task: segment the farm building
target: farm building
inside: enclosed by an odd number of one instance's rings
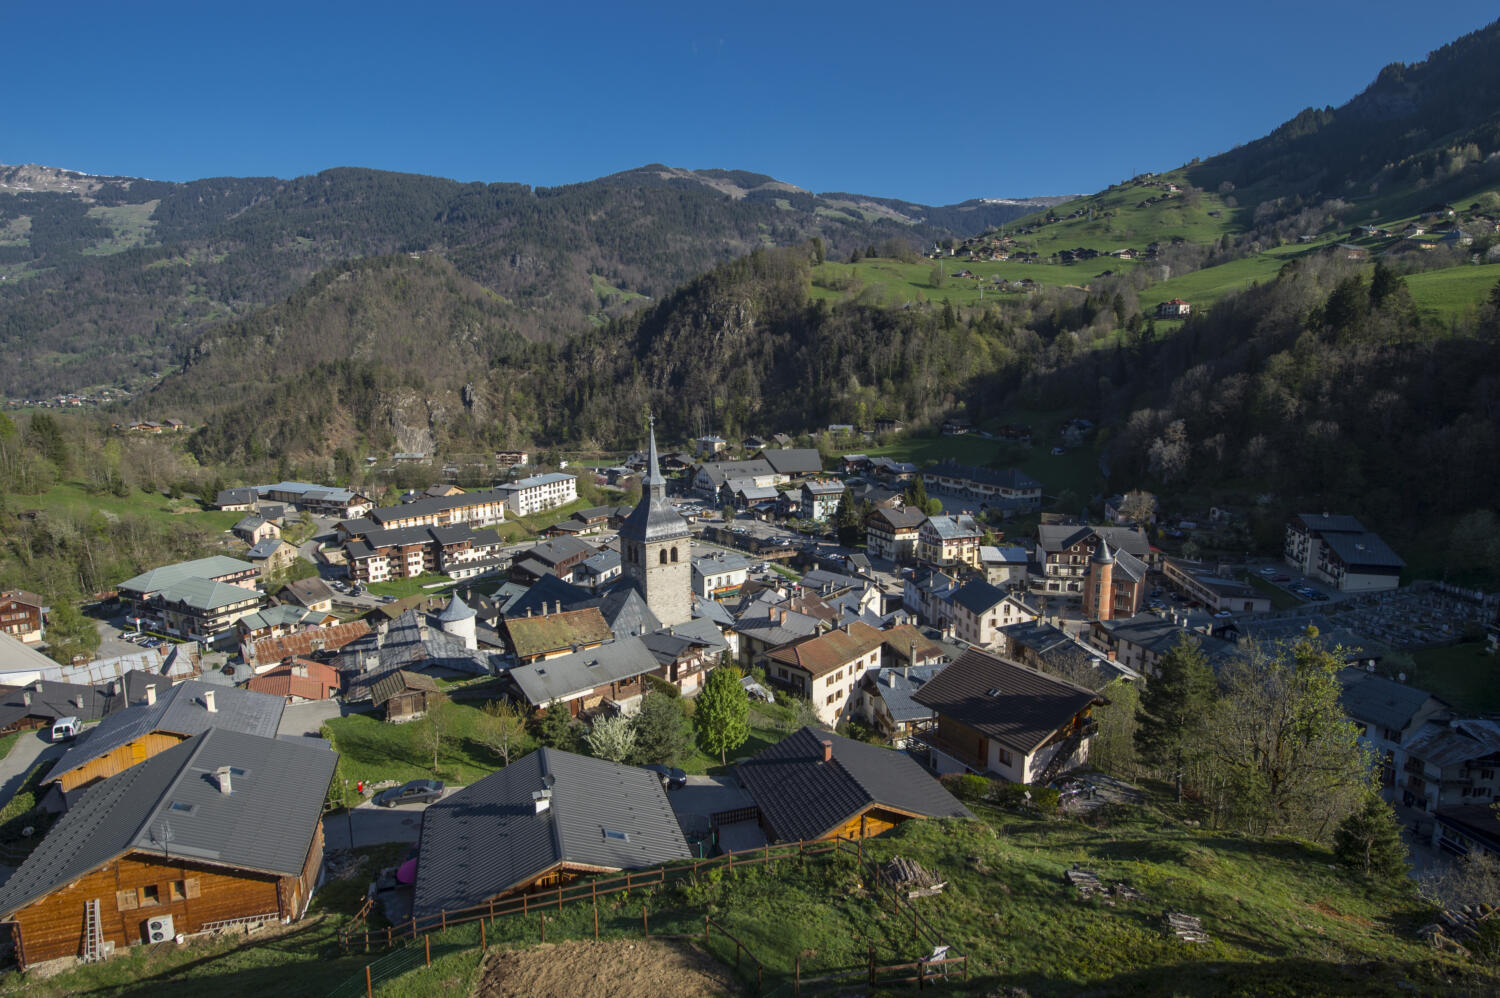
[[[369,686],[374,707],[383,712],[387,722],[399,722],[416,719],[425,715],[433,701],[441,695],[434,679],[422,673],[397,669],[386,673],[370,682]]]
[[[308,740],[290,742],[211,728],[89,788],[0,889],[0,924],[7,926],[20,968],[63,957],[101,957],[133,945],[257,921],[292,921],[303,915],[322,864],[321,812],[337,758],[325,745]]]

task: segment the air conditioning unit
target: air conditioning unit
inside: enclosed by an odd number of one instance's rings
[[[148,920],[146,924],[147,936],[147,942],[154,943],[171,941],[175,937],[174,920],[172,915],[162,915]]]

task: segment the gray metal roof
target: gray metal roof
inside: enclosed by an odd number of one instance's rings
[[[212,556],[204,558],[156,568],[126,580],[119,585],[119,589],[132,592],[149,593],[161,590],[188,579],[209,579],[249,571],[258,571],[257,566],[241,560],[224,556]]]
[[[1336,674],[1342,685],[1340,700],[1346,714],[1354,720],[1401,732],[1409,725],[1416,713],[1434,697],[1428,691],[1373,674],[1359,668],[1345,667]],[[1439,705],[1447,706],[1442,700],[1436,700]]]
[[[933,777],[905,753],[805,727],[737,767],[737,772],[777,839],[785,841],[809,840],[822,836],[872,805],[881,805],[929,817],[974,817],[967,808],[947,792]],[[832,742],[832,761],[823,762],[823,741]]]
[[[907,668],[880,669],[876,674],[867,674],[865,679],[870,682],[874,693],[880,697],[893,720],[900,722],[906,722],[929,719],[934,716],[931,708],[918,703],[912,699],[913,694],[944,668],[946,663],[938,663]]]
[[[640,868],[692,857],[658,776],[648,771],[543,747],[429,807],[423,815],[418,868],[414,892],[414,914],[419,918],[476,904],[516,886],[561,863],[616,870]],[[535,812],[533,793],[551,788],[551,805],[542,815]],[[606,830],[623,836],[606,838]]]
[[[1400,568],[1405,566],[1405,562],[1377,534],[1367,533],[1329,533],[1322,536],[1322,541],[1349,569],[1372,568]]]
[[[567,700],[612,682],[633,678],[656,669],[660,663],[638,637],[625,637],[592,649],[512,668],[508,674],[530,703],[535,706],[544,706],[554,700]]]
[[[30,717],[54,720],[64,717],[75,716],[85,722],[97,721],[107,710],[109,696],[107,688],[47,680],[40,680],[23,687],[0,687],[0,727],[5,727]]]
[[[437,617],[438,622],[455,622],[473,618],[477,615],[474,610],[467,606],[459,596],[455,593],[449,603]]]
[[[251,600],[259,600],[265,596],[262,591],[222,582],[217,582],[204,578],[185,578],[157,591],[161,599],[168,603],[179,603],[198,610],[212,610]],[[276,546],[284,543],[277,539]]]
[[[997,606],[1007,598],[1007,592],[981,579],[971,578],[947,597],[953,603],[959,605],[975,616],[980,616]]]
[[[150,732],[159,731],[191,736],[213,728],[221,728],[269,738],[275,736],[285,705],[282,697],[231,687],[215,686],[196,680],[189,680],[173,687],[153,705],[137,704],[106,717],[90,735],[67,750],[43,779],[48,782]],[[215,711],[208,711],[204,695],[209,692],[214,694]]]
[[[819,473],[822,469],[822,460],[817,448],[783,448],[781,449],[765,449],[757,456],[778,473],[793,476]]]
[[[686,623],[645,634],[640,639],[662,666],[674,661],[688,649],[694,647],[703,647],[709,649],[725,650],[728,646],[719,629],[712,621],[702,618],[696,618]]]
[[[288,875],[300,874],[318,824],[337,758],[324,741],[312,739],[280,740],[216,728],[208,730],[88,789],[61,818],[35,850],[0,889],[0,913],[8,914],[127,852],[138,851],[216,865]],[[221,766],[233,766],[231,794],[221,793],[214,772]]]
[[[983,532],[972,516],[961,514],[957,516],[943,515],[929,517],[925,522],[940,539],[947,540],[981,536]]]

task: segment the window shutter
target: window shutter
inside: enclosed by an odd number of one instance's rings
[[[200,893],[199,880],[197,877],[191,877],[184,881],[186,897],[190,899],[198,898]]]
[[[117,891],[116,898],[116,902],[117,910],[131,910],[138,907],[136,890],[123,890]]]

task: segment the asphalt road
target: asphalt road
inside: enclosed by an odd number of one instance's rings
[[[428,804],[411,804],[387,808],[377,806],[367,801],[348,812],[326,816],[323,823],[326,846],[330,849],[350,848],[350,834],[356,847],[388,843],[415,842],[420,838],[422,814]],[[444,791],[444,798],[463,788],[459,787],[447,787]]]
[[[0,806],[9,801],[19,789],[27,773],[40,761],[52,761],[61,756],[71,743],[50,743],[50,730],[45,729],[23,732],[11,749],[0,762]],[[89,734],[85,732],[81,737],[86,738]]]

